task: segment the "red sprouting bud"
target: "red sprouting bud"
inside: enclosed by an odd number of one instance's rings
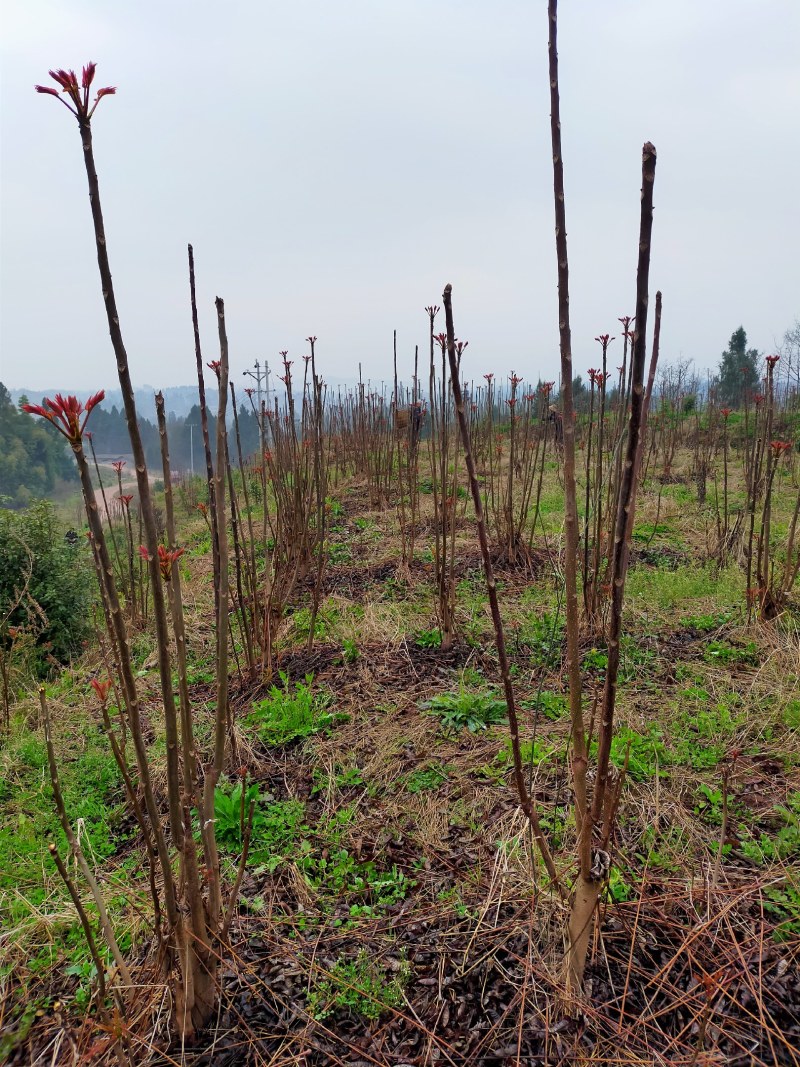
[[[773,440],[771,443],[771,448],[776,459],[791,448],[791,442],[777,440]]]
[[[725,407],[720,409],[720,413],[725,420],[727,421],[732,412],[732,408]]]
[[[111,681],[108,679],[101,681],[99,679],[93,678],[90,683],[102,705],[107,702],[108,696],[111,686]]]
[[[77,90],[78,86],[77,78],[75,72],[71,70],[66,70],[60,69],[55,71],[49,71],[51,78],[61,85],[64,92],[69,92],[74,89]]]
[[[105,396],[105,390],[101,390],[89,398],[85,404],[85,408],[87,415],[90,413],[93,408],[103,400]]]
[[[162,545],[158,545],[158,561],[161,574],[165,581],[171,581],[172,565],[180,556],[184,554],[185,549],[168,550]],[[139,551],[142,558],[151,563],[153,557],[150,556],[145,546],[140,546]]]
[[[774,367],[776,363],[780,360],[780,355],[774,354],[766,357],[766,362],[769,367]]]
[[[765,398],[764,394],[759,393],[754,395],[753,399],[756,406],[760,406],[763,402]]]
[[[483,375],[483,376],[487,382],[487,383],[491,383],[494,377],[494,373],[488,373]]]
[[[540,383],[540,391],[542,395],[546,397],[549,396],[552,390],[555,383],[554,381]]]
[[[124,507],[128,508],[133,498],[132,494],[127,495],[123,494],[117,496]]]
[[[119,474],[125,465],[125,460],[120,459],[120,460],[112,462],[112,468]]]
[[[54,414],[43,407],[44,406],[29,404],[23,405],[22,410],[28,413],[38,415],[47,419],[52,422],[54,422],[55,418]]]
[[[54,89],[39,85],[34,86],[35,91],[56,97],[67,107],[80,122],[89,122],[99,102],[104,96],[116,93],[115,87],[106,87],[99,90],[91,107],[89,105],[89,91],[96,73],[96,63],[90,62],[82,68],[80,84],[74,71],[61,69],[48,71],[51,77],[61,88],[61,93]],[[72,103],[65,101],[62,94],[66,94]]]
[[[515,387],[522,381],[521,377],[516,375],[516,374],[513,370],[509,378],[510,383]]]
[[[607,347],[609,343],[616,339],[608,334],[604,334],[593,338],[602,345],[604,352]]]
[[[185,549],[181,548],[173,550],[169,550],[160,544],[158,547],[158,561],[162,576],[165,581],[170,581],[172,574],[172,567],[178,558],[184,554]]]
[[[508,399],[507,398],[506,402],[509,407],[513,409],[517,402],[516,398],[513,397]]]
[[[220,379],[221,360],[213,360],[207,363],[208,368],[213,370],[218,380]]]
[[[84,405],[74,396],[63,397],[60,393],[56,395],[55,400],[45,399],[46,408],[42,406],[28,404],[23,406],[24,411],[46,418],[53,423],[62,434],[74,445],[80,442],[90,411],[104,398],[105,394],[102,390],[88,399]],[[85,414],[82,422],[80,416]]]

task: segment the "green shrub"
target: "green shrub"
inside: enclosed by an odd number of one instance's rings
[[[68,662],[81,648],[90,631],[94,579],[88,548],[84,538],[67,541],[52,504],[46,501],[39,501],[20,513],[0,509],[0,619],[13,608],[0,636],[5,648],[11,647],[10,627],[33,633],[36,643],[34,666],[38,677],[45,677],[54,666]]]

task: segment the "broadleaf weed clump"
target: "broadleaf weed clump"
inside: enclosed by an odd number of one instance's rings
[[[465,728],[474,733],[487,730],[489,726],[505,721],[507,714],[507,707],[505,701],[490,693],[474,693],[464,690],[457,693],[448,693],[440,694],[423,703],[420,707],[439,718],[443,730],[457,732]]]
[[[240,853],[244,844],[249,808],[253,806],[248,860],[252,864],[264,864],[272,871],[284,860],[297,842],[307,830],[304,805],[297,800],[271,801],[261,794],[258,782],[247,786],[240,780],[229,790],[219,786],[215,791],[215,814],[217,838],[223,848],[236,854]]]
[[[343,715],[331,709],[332,695],[312,689],[313,675],[306,675],[304,682],[296,682],[293,687],[287,675],[281,671],[280,676],[282,686],[272,685],[266,698],[255,703],[252,711],[245,721],[246,726],[252,726],[262,743],[271,746],[282,746],[319,732],[329,730],[338,722],[343,721]]]

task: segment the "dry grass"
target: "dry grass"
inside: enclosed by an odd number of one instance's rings
[[[546,889],[503,760],[505,730],[447,733],[420,705],[436,693],[490,690],[498,679],[469,521],[460,527],[456,552],[460,640],[452,654],[419,647],[415,635],[436,625],[434,590],[423,560],[406,574],[386,567],[399,559],[398,513],[361,510],[359,490],[337,488],[346,516],[334,539],[352,547],[353,561],[330,566],[321,613],[326,628],[308,657],[288,615],[280,632],[280,665],[297,681],[310,669],[348,721],[284,750],[264,749],[242,722],[265,687],[244,677],[233,680],[237,760],[266,795],[305,805],[305,846],[317,860],[344,848],[354,863],[402,873],[408,883],[401,899],[351,918],[347,908],[363,898],[316,888],[297,854],[272,871],[256,864],[245,875],[231,955],[223,970],[220,1013],[204,1051],[165,1050],[169,1011],[166,989],[143,940],[144,875],[131,863],[105,879],[117,923],[135,932],[141,988],[127,1031],[135,1063],[453,1063],[798,1063],[790,1038],[781,1031],[780,1012],[797,994],[798,937],[773,943],[775,893],[799,882],[796,855],[755,864],[740,851],[755,829],[776,840],[785,806],[800,787],[800,716],[788,720],[787,709],[800,699],[800,635],[794,614],[772,627],[743,625],[741,577],[735,567],[719,576],[696,566],[706,538],[705,522],[665,489],[650,558],[635,563],[627,612],[627,671],[620,693],[618,724],[627,729],[641,770],[630,767],[613,842],[613,871],[590,967],[592,996],[580,1025],[562,1015],[563,905]],[[111,1046],[75,1001],[77,982],[62,971],[76,949],[58,942],[76,928],[71,907],[43,859],[41,899],[26,901],[0,937],[5,1019],[18,1028],[23,1000],[42,1005],[42,1016],[18,1044],[17,1063],[63,1063],[110,1058]],[[547,559],[558,560],[562,516],[552,510],[537,576],[507,567],[499,575],[520,698],[564,693],[563,662],[537,662],[535,647],[515,641],[531,618],[556,609],[556,581]],[[335,975],[335,960],[356,958],[360,946],[390,974],[404,953],[413,973],[402,1002],[368,1026],[352,1012],[314,1020],[305,1007],[307,993]],[[575,832],[568,811],[567,718],[549,719],[527,707],[522,713],[534,750],[533,787],[568,877]],[[201,742],[206,743],[214,687],[201,679],[215,640],[209,623],[210,565],[205,556],[186,556],[187,627]],[[85,683],[96,662],[89,653],[73,684],[53,698],[62,761],[76,760],[93,715]],[[161,711],[143,636],[140,666],[159,796],[165,787]],[[31,783],[20,757],[20,737],[38,735],[32,704],[21,702],[14,741],[0,752],[1,769]],[[731,813],[721,864],[719,812],[705,793],[718,791],[726,767]],[[650,486],[637,515],[637,525],[655,522],[657,486]],[[49,970],[25,969],[46,942],[55,948]],[[117,840],[117,864],[136,853],[136,843]],[[588,692],[601,681],[599,668],[587,668]],[[352,662],[341,655],[345,640],[358,648]],[[302,589],[291,609],[304,608],[309,590]],[[348,817],[334,838],[331,828],[344,811]],[[432,502],[423,495],[424,516],[430,525]],[[658,735],[659,746],[650,753],[645,739]],[[709,618],[706,631],[686,620]],[[676,552],[689,561],[672,569]]]

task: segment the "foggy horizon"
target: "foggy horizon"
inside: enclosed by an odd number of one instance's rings
[[[185,246],[194,244],[204,362],[218,357],[214,295],[225,298],[232,378],[265,357],[277,373],[282,348],[301,367],[306,335],[316,334],[318,369],[324,380],[345,379],[391,380],[393,330],[397,329],[399,377],[411,381],[415,344],[427,363],[427,303],[440,304],[443,286],[452,282],[456,333],[470,342],[464,358],[465,377],[516,372],[529,380],[557,378],[559,368],[545,4],[412,3],[279,5],[187,3],[114,8],[89,0],[59,6],[50,0],[8,5],[2,47],[2,352],[0,378],[9,388],[91,390],[116,387],[116,368],[107,331],[76,123],[54,99],[33,92],[51,68],[98,61],[97,86],[116,85],[118,95],[103,100],[93,121],[94,145],[120,317],[135,384],[163,388],[194,383],[195,372]],[[599,357],[596,334],[617,335],[609,360],[621,353],[618,317],[634,311],[642,143],[650,139],[658,149],[650,295],[663,290],[662,364],[692,358],[699,374],[715,367],[734,329],[744,326],[750,347],[772,352],[800,314],[796,253],[787,237],[796,223],[797,121],[800,6],[788,0],[636,3],[610,0],[602,5],[562,4],[559,41],[574,373],[584,375]]]

